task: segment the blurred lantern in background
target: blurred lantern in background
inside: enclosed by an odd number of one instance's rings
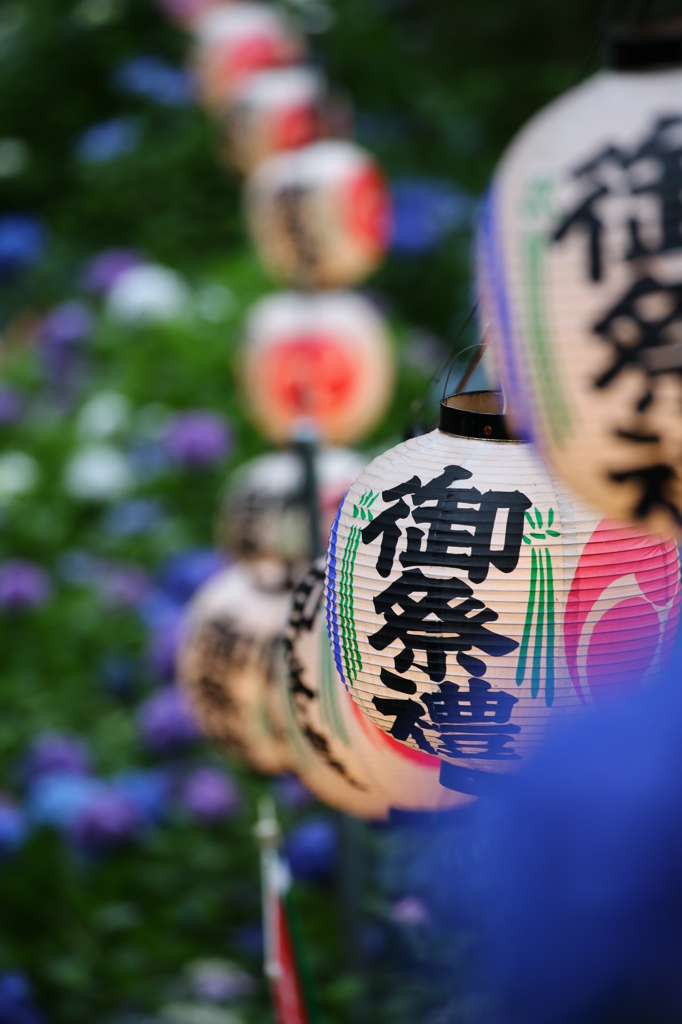
[[[418,750],[435,754],[461,768],[442,775],[467,787],[480,780],[480,772],[505,772],[534,750],[551,718],[574,714],[590,703],[605,707],[611,698],[652,682],[674,643],[678,623],[680,592],[678,552],[673,538],[654,537],[604,519],[574,499],[545,471],[532,446],[508,439],[497,395],[488,391],[453,396],[441,405],[441,428],[395,447],[368,466],[349,490],[331,534],[328,552],[328,622],[337,666],[354,700],[379,727]]]
[[[294,32],[274,6],[255,2],[239,2],[215,6],[194,23],[195,40],[194,67],[201,97],[207,107],[218,113],[223,112],[247,80],[256,73],[265,69],[295,64],[304,56],[304,41]]]
[[[249,173],[265,158],[279,152],[298,148],[314,141],[324,134],[327,97],[326,85],[321,74],[309,67],[291,67],[262,72],[250,78],[239,90],[226,115],[229,161],[242,173]]]
[[[349,292],[319,294],[282,293],[268,296],[254,306],[247,321],[243,357],[245,391],[251,414],[263,433],[274,441],[279,443],[292,439],[298,420],[311,418],[320,439],[333,443],[351,443],[368,434],[383,418],[392,399],[396,372],[394,355],[387,325],[373,304],[363,297]]]
[[[191,28],[196,20],[213,8],[220,6],[226,6],[231,0],[157,0],[159,7],[172,20],[186,28]]]
[[[305,785],[323,802],[335,808],[362,817],[385,820],[391,808],[413,811],[443,809],[466,803],[470,798],[452,792],[439,784],[440,762],[437,757],[409,748],[376,727],[351,700],[335,667],[324,620],[324,561],[322,557],[315,562],[294,592],[292,609],[285,637],[289,663],[289,675],[283,677],[286,730],[296,769]]]
[[[263,455],[243,465],[232,476],[223,502],[218,529],[221,543],[234,555],[256,567],[258,563],[282,567],[283,574],[303,568],[311,559],[310,521],[304,495],[304,469],[301,459],[292,451],[282,451]],[[360,453],[345,448],[320,448],[316,454],[315,465],[323,542],[325,546],[334,517],[347,490],[364,467],[366,460]]]
[[[480,232],[480,279],[484,317],[490,324],[511,415],[538,444],[550,464],[585,499],[614,517],[638,521],[664,532],[682,527],[682,70],[670,67],[670,40],[653,32],[649,36],[616,42],[616,55],[627,70],[601,73],[557,100],[530,122],[503,158],[485,206]]]
[[[361,280],[377,268],[387,248],[390,234],[390,212],[389,193],[381,172],[369,154],[353,143],[339,140],[324,140],[291,152],[274,156],[262,163],[250,178],[247,189],[247,211],[250,228],[261,262],[274,277],[295,285],[317,288],[341,287]]]
[[[284,670],[280,636],[287,620],[291,592],[283,589],[269,590],[258,587],[247,567],[235,565],[217,575],[198,592],[188,608],[179,655],[179,679],[197,721],[206,735],[224,745],[227,751],[241,757],[257,770],[270,773],[280,773],[289,767],[288,753],[277,719],[277,677]]]

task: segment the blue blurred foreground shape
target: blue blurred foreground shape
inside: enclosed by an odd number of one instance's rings
[[[484,966],[499,1003],[496,1024],[659,1024],[682,1020],[682,702],[678,664],[661,687],[610,711],[608,718],[596,715],[555,735],[529,768],[484,816],[482,841],[489,934]]]

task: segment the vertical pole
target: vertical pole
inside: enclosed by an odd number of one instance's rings
[[[323,553],[320,520],[318,485],[316,466],[316,456],[318,451],[317,436],[313,427],[305,423],[300,426],[296,433],[294,441],[295,448],[299,455],[303,470],[303,497],[309,520],[311,558],[316,558]]]

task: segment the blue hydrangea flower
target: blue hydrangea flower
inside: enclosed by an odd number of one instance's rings
[[[15,853],[23,844],[27,830],[27,820],[24,812],[12,802],[0,796],[0,854],[8,854]]]
[[[224,559],[218,551],[208,548],[197,548],[187,550],[166,560],[162,565],[159,572],[159,581],[163,590],[178,603],[185,604],[201,586],[224,567]]]
[[[472,223],[475,210],[474,200],[468,194],[446,182],[419,178],[405,178],[392,183],[392,198],[393,218],[391,247],[394,251],[410,255],[421,255],[435,248],[448,234],[457,229],[468,226]]]
[[[58,772],[40,777],[30,788],[27,805],[29,818],[37,824],[47,825],[63,830],[70,830],[79,816],[103,792],[103,785],[100,781],[87,777]]]
[[[103,529],[113,537],[129,537],[148,533],[158,525],[163,513],[162,505],[155,500],[139,498],[116,503],[109,508],[104,518]]]
[[[117,118],[93,126],[85,131],[78,141],[76,148],[76,158],[86,164],[96,164],[105,163],[133,152],[139,143],[141,133],[139,124],[132,118]]]
[[[0,1024],[43,1024],[45,1018],[35,1004],[29,980],[24,974],[18,971],[7,971],[0,974]]]
[[[143,743],[152,751],[158,753],[172,753],[196,741],[199,736],[199,730],[189,711],[184,695],[176,687],[168,686],[156,692],[139,707],[137,718],[139,731]]]
[[[128,800],[135,809],[140,819],[146,824],[153,824],[161,820],[166,814],[173,783],[171,775],[166,771],[158,769],[130,770],[113,777],[110,781],[113,790]]]
[[[0,217],[0,277],[7,276],[24,269],[36,263],[43,254],[47,243],[47,233],[42,223],[33,216],[14,214]]]
[[[193,103],[193,92],[190,78],[184,70],[175,67],[156,57],[150,56],[140,56],[131,59],[119,66],[114,75],[113,84],[119,91],[140,97],[165,106],[183,107]]]
[[[334,824],[326,818],[311,818],[291,831],[287,837],[285,847],[287,858],[294,878],[309,881],[325,881],[332,877],[336,868],[338,851],[338,835]]]

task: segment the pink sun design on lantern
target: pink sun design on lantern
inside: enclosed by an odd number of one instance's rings
[[[606,703],[610,698],[635,691],[641,687],[651,669],[664,666],[670,655],[677,632],[680,610],[680,575],[678,554],[674,539],[645,534],[635,528],[604,519],[598,525],[580,556],[568,597],[564,623],[565,646],[568,669],[574,686],[582,702]]]

